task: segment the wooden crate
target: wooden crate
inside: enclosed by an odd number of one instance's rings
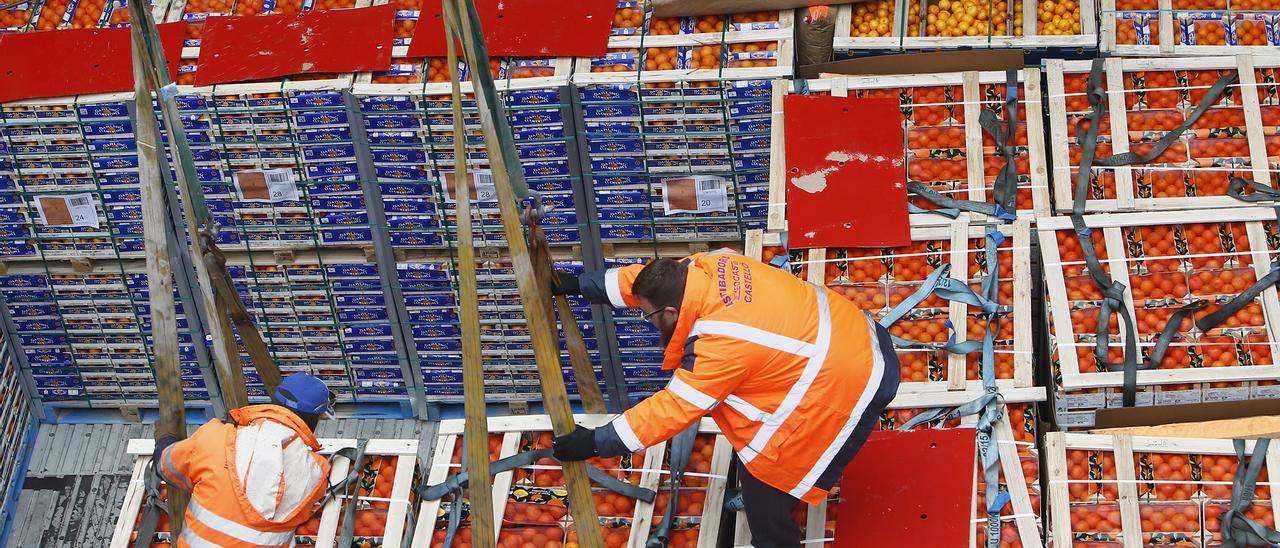
[[[1050,546],[1057,548],[1077,545],[1138,547],[1154,543],[1205,546],[1221,545],[1218,516],[1230,508],[1231,484],[1237,461],[1232,439],[1199,439],[1055,432],[1046,434],[1044,459],[1047,475]],[[1280,489],[1272,488],[1265,478],[1280,475],[1280,448],[1269,446],[1255,496],[1255,505],[1245,515],[1266,525],[1274,526],[1273,508],[1280,507]],[[1252,455],[1254,442],[1246,441],[1246,453]]]
[[[1048,34],[1040,31],[1039,8],[1044,2],[1016,2],[1013,9],[1022,11],[1015,16],[1022,25],[1022,32],[987,36],[986,23],[979,36],[929,36],[928,30],[919,28],[919,16],[907,10],[918,10],[922,13],[940,3],[902,0],[880,0],[837,6],[835,47],[836,51],[929,49],[962,47],[977,48],[1038,48],[1053,47],[1090,48],[1095,47],[1097,40],[1094,0],[1080,0],[1072,18],[1077,21],[1066,23],[1072,34]],[[874,35],[856,28],[864,24],[878,26]],[[1005,13],[1002,9],[995,17],[1006,20]],[[912,16],[916,17],[915,28],[910,27]],[[991,32],[1001,32],[999,26]],[[979,7],[983,12],[988,8]]]
[[[1280,5],[1272,1],[1236,6],[1237,2],[1226,0],[1192,3],[1170,0],[1101,0],[1100,45],[1102,51],[1118,56],[1171,56],[1234,55],[1244,53],[1272,55],[1280,44],[1274,38],[1274,14]]]
[[[795,252],[792,271],[809,282],[830,286],[876,316],[882,316],[902,299],[914,292],[929,273],[945,264],[952,265],[952,277],[976,287],[979,276],[987,270],[977,262],[985,261],[984,240],[986,226],[963,214],[948,225],[911,228],[912,246],[905,248],[870,250],[841,250],[813,249]],[[1003,389],[1030,388],[1034,386],[1031,324],[1030,221],[1020,220],[1002,228],[1008,239],[996,251],[1002,266],[999,303],[1003,312],[1012,314],[1012,323],[1006,317],[997,346],[997,384]],[[903,359],[903,380],[898,395],[980,389],[978,355],[944,355],[944,351],[901,350],[898,355]],[[958,342],[980,336],[986,321],[970,315],[967,304],[930,297],[891,328],[894,334],[914,339],[894,329],[912,330],[917,327],[945,343],[948,330],[934,327],[950,317]],[[769,247],[764,254],[766,261],[781,252],[776,234],[763,234],[760,245]],[[749,233],[747,244],[748,255],[753,251],[753,238]],[[910,380],[923,375],[927,380]]]
[[[1110,145],[1099,147],[1099,157],[1132,150],[1144,153],[1163,132],[1152,128],[1172,129],[1184,120],[1176,108],[1189,112],[1221,74],[1238,73],[1240,82],[1223,93],[1217,106],[1207,112],[1198,125],[1215,126],[1190,129],[1160,158],[1149,167],[1135,166],[1096,169],[1086,211],[1159,210],[1241,206],[1241,202],[1226,195],[1228,175],[1235,175],[1270,185],[1273,178],[1269,159],[1280,155],[1280,137],[1275,136],[1275,127],[1280,124],[1280,92],[1276,84],[1280,71],[1280,57],[1266,57],[1245,54],[1223,57],[1139,59],[1108,58],[1104,63],[1106,89],[1125,90],[1123,101],[1115,91],[1108,92],[1108,106],[1101,123]],[[1054,210],[1062,214],[1071,210],[1074,196],[1074,171],[1079,162],[1080,148],[1076,143],[1075,122],[1090,109],[1084,91],[1092,61],[1046,60],[1047,92],[1052,147]],[[1235,154],[1219,154],[1214,147],[1235,147]],[[1153,86],[1150,82],[1154,77],[1162,82]]]
[[[699,491],[703,492],[702,511],[694,516],[699,524],[695,539],[691,533],[679,533],[683,538],[678,545],[713,547],[717,538],[726,480],[733,448],[710,419],[703,419],[699,427],[701,443],[711,446],[710,458],[691,461],[684,485],[695,490],[682,489],[682,500]],[[559,474],[558,465],[535,465],[535,469],[504,472],[495,476],[493,489],[495,533],[502,539],[504,530],[540,528],[567,536],[573,525],[564,526],[565,513],[557,511],[552,520],[521,524],[505,518],[509,511],[516,512],[529,503],[511,500],[521,492],[536,491],[559,502],[542,506],[546,510],[564,507],[563,487],[550,478],[545,481],[535,476],[541,472]],[[496,458],[505,458],[532,447],[550,446],[552,424],[546,415],[489,417],[488,428],[491,438],[491,453]],[[643,547],[652,527],[662,519],[661,509],[655,510],[655,504],[635,501],[633,512],[601,517],[611,525],[627,524],[625,532],[619,527],[606,527],[606,546]],[[615,475],[626,474],[625,478],[645,488],[658,490],[660,498],[665,491],[664,457],[668,444],[664,442],[647,449],[627,466],[625,461],[610,459],[604,470]],[[426,481],[431,486],[458,472],[464,420],[441,421]],[[423,501],[420,507],[412,544],[413,548],[442,545],[445,511],[441,500]],[[602,425],[613,417],[600,415],[577,415],[574,421],[589,426]],[[595,485],[596,494],[608,493]],[[601,497],[597,496],[597,509],[601,504]],[[460,533],[462,542],[470,539]]]
[[[1178,224],[1171,224],[1169,214],[1145,212],[1085,216],[1100,259],[1115,280],[1130,288],[1125,295],[1125,306],[1138,325],[1139,348],[1150,348],[1167,321],[1168,312],[1194,299],[1228,298],[1244,289],[1233,286],[1229,292],[1209,285],[1216,279],[1249,285],[1269,272],[1280,244],[1275,209],[1241,207],[1230,210],[1195,210],[1176,213]],[[1200,333],[1188,326],[1181,331],[1183,339],[1174,341],[1160,368],[1137,371],[1137,384],[1261,381],[1274,379],[1280,372],[1272,357],[1280,337],[1280,306],[1275,287],[1267,287],[1254,305],[1210,333]],[[1100,294],[1087,274],[1070,219],[1065,217],[1040,219],[1037,226],[1049,300],[1053,336],[1058,347],[1062,387],[1068,390],[1122,386],[1122,372],[1097,372],[1092,345]],[[1119,319],[1112,322],[1111,360],[1116,362],[1125,335],[1114,328]],[[1233,365],[1246,359],[1254,365]],[[1196,364],[1196,355],[1209,359]],[[1242,318],[1245,311],[1258,318]],[[1235,350],[1222,352],[1223,345]]]
[[[385,470],[388,465],[395,466],[390,493],[387,497],[357,496],[362,507],[367,505],[385,508],[385,530],[380,537],[357,537],[377,540],[383,548],[395,548],[401,546],[405,534],[409,528],[414,504],[413,495],[417,465],[418,440],[374,439],[368,441],[365,452],[367,458],[376,459]],[[145,496],[144,477],[154,449],[154,439],[130,439],[125,452],[136,457],[129,489],[126,493],[110,546],[116,548],[132,547],[132,540]],[[302,529],[312,527],[306,531],[314,538],[313,544],[318,548],[335,548],[339,529],[339,520],[347,503],[342,496],[328,501],[318,515],[318,524],[315,517],[299,529],[299,535],[303,534]],[[338,449],[357,446],[357,439],[320,439],[322,454],[329,455]],[[334,462],[328,481],[332,484],[346,477],[352,463],[346,457],[337,457]],[[382,515],[383,510],[364,508],[358,510],[356,515],[372,512]],[[368,473],[361,473],[362,481],[369,478]]]
[[[985,105],[1004,107],[1003,86],[1008,78],[1004,72],[980,71],[901,76],[837,77],[808,81],[808,92],[842,97],[898,97],[902,108],[908,180],[932,179],[924,182],[939,192],[954,198],[990,202],[990,185],[1001,165],[993,143],[988,146],[978,120]],[[1019,114],[1020,127],[1025,127],[1025,150],[1018,155],[1020,181],[1017,204],[1018,214],[1025,219],[1049,214],[1047,171],[1041,112],[1040,69],[1028,68],[1016,73],[1022,88],[1017,96],[1024,111]],[[770,232],[786,230],[785,216],[787,169],[785,155],[784,94],[797,93],[794,83],[777,80],[774,87],[770,185],[770,202],[767,227]],[[945,225],[949,220],[937,214],[912,214],[911,225]],[[946,137],[954,139],[954,146],[921,149],[927,142]],[[929,166],[961,173],[933,178]],[[909,193],[913,202],[927,209],[935,208]],[[983,158],[982,163],[951,159],[956,158]],[[926,157],[940,151],[948,152],[941,159]],[[913,174],[913,164],[917,162],[921,169]],[[985,215],[970,214],[980,219]]]

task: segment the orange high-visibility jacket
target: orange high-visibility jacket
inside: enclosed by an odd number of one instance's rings
[[[155,466],[171,488],[179,488],[191,494],[182,530],[176,544],[180,548],[232,547],[243,548],[292,546],[295,529],[312,516],[314,504],[325,494],[330,468],[328,461],[318,453],[321,446],[305,423],[288,409],[274,405],[253,405],[229,411],[234,424],[215,419],[203,425],[190,437],[165,448]]]
[[[676,329],[664,353],[664,369],[676,369],[668,385],[595,432],[601,455],[639,450],[673,437],[709,412],[754,477],[811,504],[819,504],[867,437],[882,412],[896,394],[900,372],[887,332],[855,305],[826,288],[804,282],[785,271],[725,250],[686,257],[687,278]],[[640,307],[631,290],[641,264],[583,274],[579,280],[583,295],[590,300],[619,307]]]

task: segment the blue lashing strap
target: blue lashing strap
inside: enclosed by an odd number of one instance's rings
[[[1270,441],[1267,437],[1256,440],[1253,454],[1247,458],[1245,448],[1245,439],[1234,439],[1233,443],[1238,461],[1235,475],[1233,479],[1231,506],[1229,510],[1222,515],[1220,521],[1224,548],[1243,548],[1247,546],[1274,546],[1280,542],[1280,532],[1260,524],[1246,516],[1247,511],[1253,506],[1257,479],[1265,460]]]
[[[448,497],[450,506],[444,546],[451,546],[453,538],[460,526],[462,515],[462,498],[469,478],[464,451],[463,455],[462,471],[437,484],[420,486],[416,493],[424,500],[440,500]],[[595,467],[588,464],[586,468],[588,476],[592,481],[608,489],[624,496],[651,503],[656,500],[656,492],[622,481]],[[541,459],[554,459],[553,449],[545,448],[525,452],[492,462],[490,466],[490,474],[494,475],[530,465]]]
[[[680,489],[698,431],[698,423],[696,422],[674,437],[669,445],[669,466],[670,470],[669,487],[671,495],[667,503],[663,518],[657,525],[656,529],[646,542],[646,548],[665,548],[670,540],[670,529],[674,521]]]
[[[999,452],[994,443],[994,425],[1003,417],[1004,407],[995,378],[994,341],[999,329],[1000,316],[996,313],[994,304],[998,297],[998,278],[999,274],[996,250],[1005,237],[993,227],[988,227],[984,252],[988,267],[988,276],[982,281],[979,301],[993,305],[987,316],[987,325],[981,342],[973,341],[956,350],[981,351],[981,375],[984,393],[979,397],[953,409],[937,408],[928,410],[907,421],[898,429],[908,430],[939,419],[939,425],[964,416],[978,414],[976,428],[977,446],[986,484],[985,499],[987,503],[986,548],[999,548],[1001,532],[1000,510],[1011,500],[1008,491],[1001,491],[999,487]]]

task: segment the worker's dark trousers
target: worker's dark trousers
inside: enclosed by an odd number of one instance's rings
[[[801,528],[793,521],[792,515],[797,505],[804,504],[800,500],[787,493],[766,484],[753,477],[740,463],[737,468],[744,508],[752,538],[752,545],[756,548],[797,548],[801,546],[802,534]]]

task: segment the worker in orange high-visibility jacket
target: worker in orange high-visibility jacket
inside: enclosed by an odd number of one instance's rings
[[[330,468],[328,460],[319,454],[321,447],[313,433],[321,416],[332,416],[332,394],[320,378],[299,372],[284,379],[275,392],[275,401],[281,405],[251,405],[230,411],[230,421],[215,419],[201,426],[192,436],[180,442],[168,435],[157,442],[154,460],[157,472],[170,486],[190,493],[182,530],[174,545],[180,548],[234,547],[239,548],[284,547],[293,545],[294,530],[312,516],[327,487]]]
[[[561,273],[554,292],[581,295],[594,302],[638,309],[661,333],[665,369],[675,370],[668,386],[594,431],[582,427],[554,441],[555,456],[561,460],[581,460],[595,456],[608,457],[635,451],[668,440],[709,413],[737,452],[745,511],[755,547],[801,546],[801,532],[790,516],[801,501],[814,505],[821,502],[864,442],[898,389],[900,370],[888,332],[855,305],[827,288],[804,282],[785,271],[727,250],[588,273],[577,278]]]

